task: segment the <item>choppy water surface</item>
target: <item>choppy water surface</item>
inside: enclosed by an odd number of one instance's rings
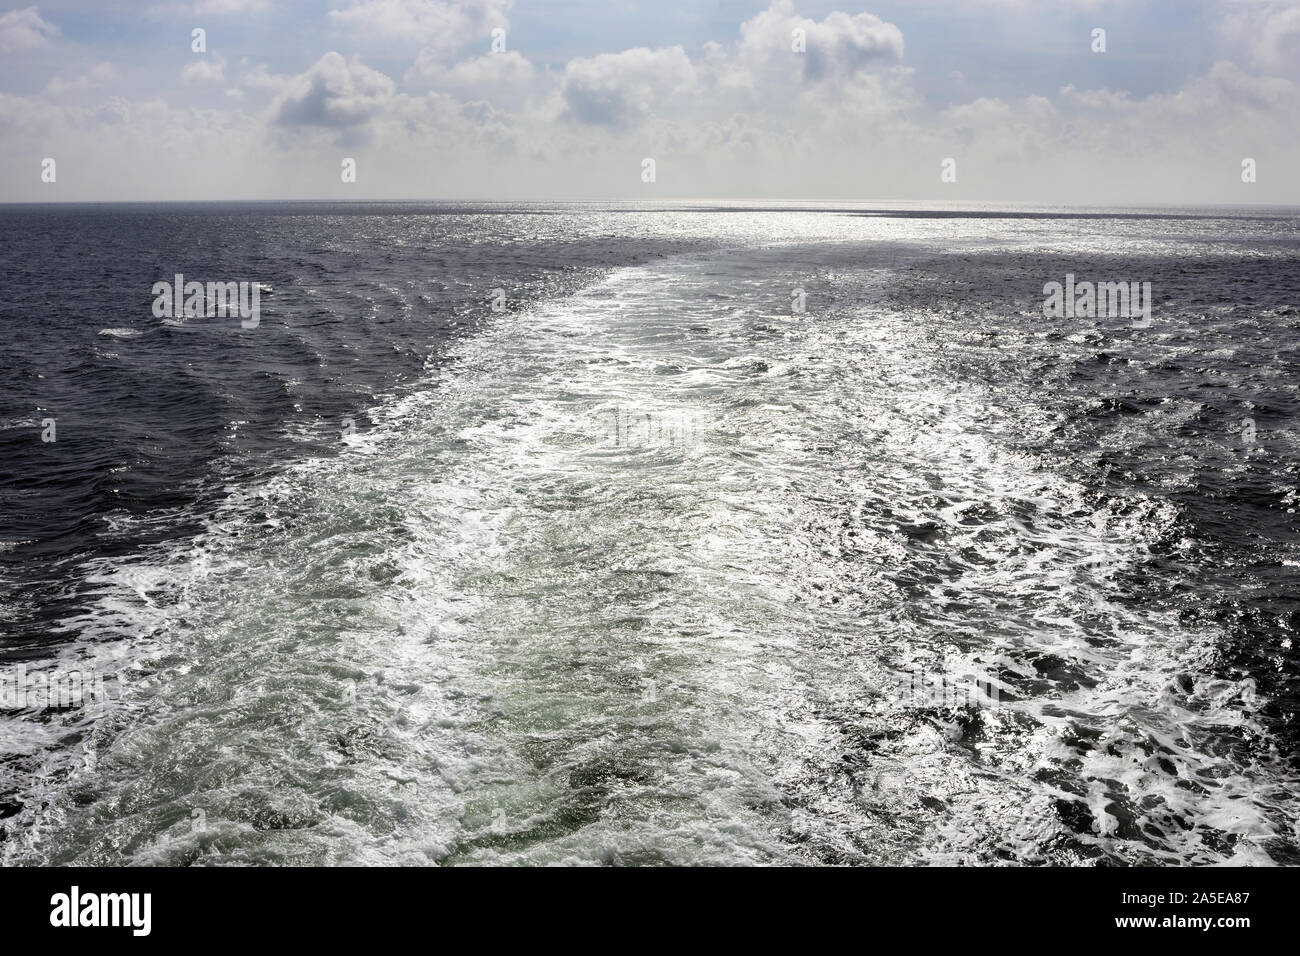
[[[80,662],[111,675],[116,697],[104,708],[0,714],[7,863],[1297,863],[1295,587],[1300,233],[1286,211],[1247,218],[959,218],[853,210],[282,208],[232,212],[225,228],[252,228],[276,293],[255,339],[196,328],[180,339],[148,314],[148,279],[108,318],[88,306],[67,322],[98,340],[64,380],[46,370],[53,347],[33,331],[5,364],[14,425],[4,441],[29,457],[4,482],[9,502],[66,495],[62,525],[36,504],[6,545],[11,660]],[[73,375],[117,399],[82,414],[128,432],[157,401],[189,443],[184,455],[159,436],[158,461],[80,463],[88,442],[41,446],[31,406]],[[1148,329],[1122,319],[1043,319],[1041,287],[1065,276],[1152,281],[1158,303]],[[123,377],[192,366],[199,351],[211,406],[137,394]],[[985,683],[986,696],[961,701],[908,692],[917,672]],[[53,228],[8,212],[3,249],[13,259]],[[267,408],[237,386],[272,360],[285,405]],[[91,493],[113,466],[139,499],[113,512]],[[189,211],[170,228],[202,235],[212,213]],[[242,442],[224,409],[238,404],[258,440]],[[33,294],[44,265],[20,274],[18,302]],[[510,289],[506,314],[485,308],[491,287]],[[165,277],[170,247],[141,234]],[[165,501],[140,491],[170,467]],[[359,425],[340,439],[340,415]]]

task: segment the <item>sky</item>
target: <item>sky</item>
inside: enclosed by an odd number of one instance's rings
[[[645,200],[730,199],[977,201],[1070,204],[1300,204],[1300,0],[754,0],[49,0],[0,5],[0,201],[311,199]]]

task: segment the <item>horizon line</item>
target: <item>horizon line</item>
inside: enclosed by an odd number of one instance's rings
[[[522,198],[506,199],[430,197],[376,198],[311,197],[307,198],[97,199],[1,200],[0,207],[33,206],[122,205],[285,204],[476,204],[585,205],[596,204],[657,205],[680,204],[703,205],[711,204],[759,206],[801,205],[870,206],[874,207],[932,205],[938,207],[958,205],[1041,207],[1068,209],[1210,209],[1220,208],[1300,209],[1300,202],[1157,202],[1147,203],[1125,202],[1069,202],[1011,199],[845,199],[670,197],[660,199],[618,198]]]

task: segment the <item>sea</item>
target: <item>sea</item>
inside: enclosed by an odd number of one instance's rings
[[[266,203],[14,205],[0,207],[0,862],[6,865],[1179,865],[1300,863],[1300,677],[1300,208],[1109,209],[938,203]],[[156,313],[156,282],[258,283],[260,318]],[[1149,316],[1113,308],[1045,309],[1048,285],[1150,284]]]

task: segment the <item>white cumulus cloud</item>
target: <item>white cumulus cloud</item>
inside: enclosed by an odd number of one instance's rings
[[[58,27],[40,17],[37,5],[0,15],[0,53],[10,54],[43,46],[59,33]]]
[[[328,52],[303,73],[290,79],[272,106],[273,123],[282,126],[326,127],[341,128],[363,125],[378,117],[394,97],[395,85],[388,76],[364,65],[357,57],[345,58],[338,52]]]

